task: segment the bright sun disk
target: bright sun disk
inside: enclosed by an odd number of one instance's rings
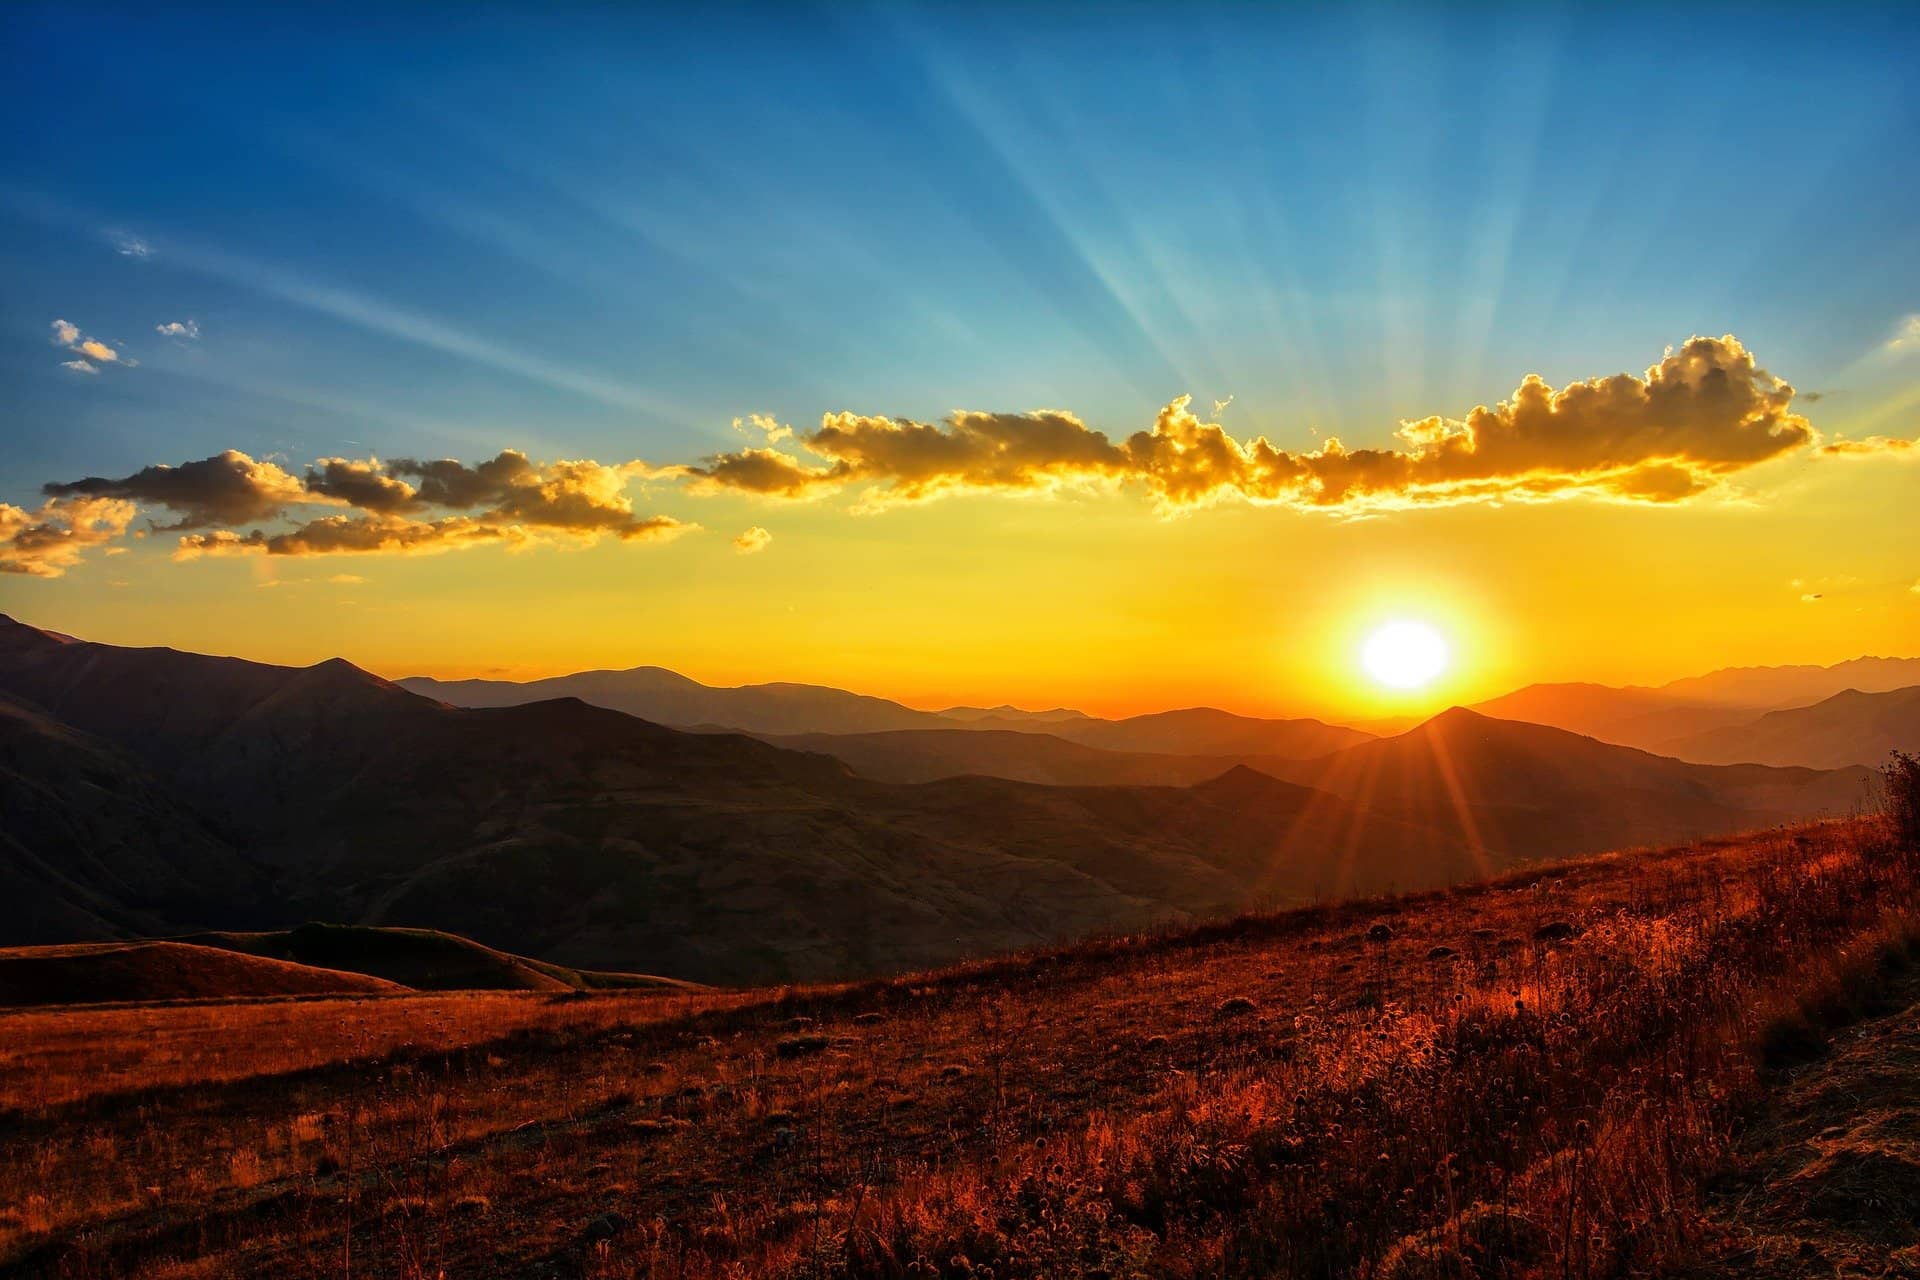
[[[1361,653],[1362,666],[1377,683],[1395,689],[1414,689],[1428,684],[1445,670],[1450,656],[1446,641],[1433,626],[1414,621],[1396,621],[1381,626],[1367,637]]]

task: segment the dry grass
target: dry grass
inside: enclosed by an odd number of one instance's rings
[[[1821,991],[1864,989],[1880,942],[1909,928],[1920,866],[1865,820],[1572,863],[1458,891],[1264,916],[854,987],[690,996],[444,996],[58,1011],[2,1017],[0,1207],[0,1261],[71,1275],[437,1275],[539,1270],[607,1277],[1148,1275],[1583,1276],[1642,1274],[1679,1265],[1693,1247],[1702,1177],[1721,1164],[1772,1041],[1850,1014]]]

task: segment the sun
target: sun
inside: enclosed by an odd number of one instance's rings
[[[1443,636],[1433,627],[1423,622],[1402,620],[1384,624],[1368,635],[1361,652],[1361,663],[1369,675],[1379,684],[1397,690],[1413,690],[1427,685],[1445,670],[1450,660],[1449,648]]]

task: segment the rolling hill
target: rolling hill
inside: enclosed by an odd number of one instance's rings
[[[1810,706],[1770,712],[1750,722],[1667,743],[1667,750],[1684,759],[1718,763],[1751,763],[1839,768],[1851,765],[1883,765],[1892,751],[1920,752],[1920,685],[1885,692],[1844,691]]]

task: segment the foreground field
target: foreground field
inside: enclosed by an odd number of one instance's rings
[[[1783,1065],[1821,1057],[1829,1028],[1868,1014],[1910,948],[1920,867],[1870,820],[1584,860],[1447,892],[1254,917],[1175,935],[1124,938],[892,982],[762,991],[391,995],[0,1014],[0,1267],[47,1275],[738,1276],[1609,1275],[1739,1264],[1742,1220],[1703,1188],[1739,1160],[1738,1136]],[[1881,1143],[1875,1177],[1920,1176],[1908,1150]],[[1911,1215],[1886,1245],[1882,1260],[1920,1239]]]

